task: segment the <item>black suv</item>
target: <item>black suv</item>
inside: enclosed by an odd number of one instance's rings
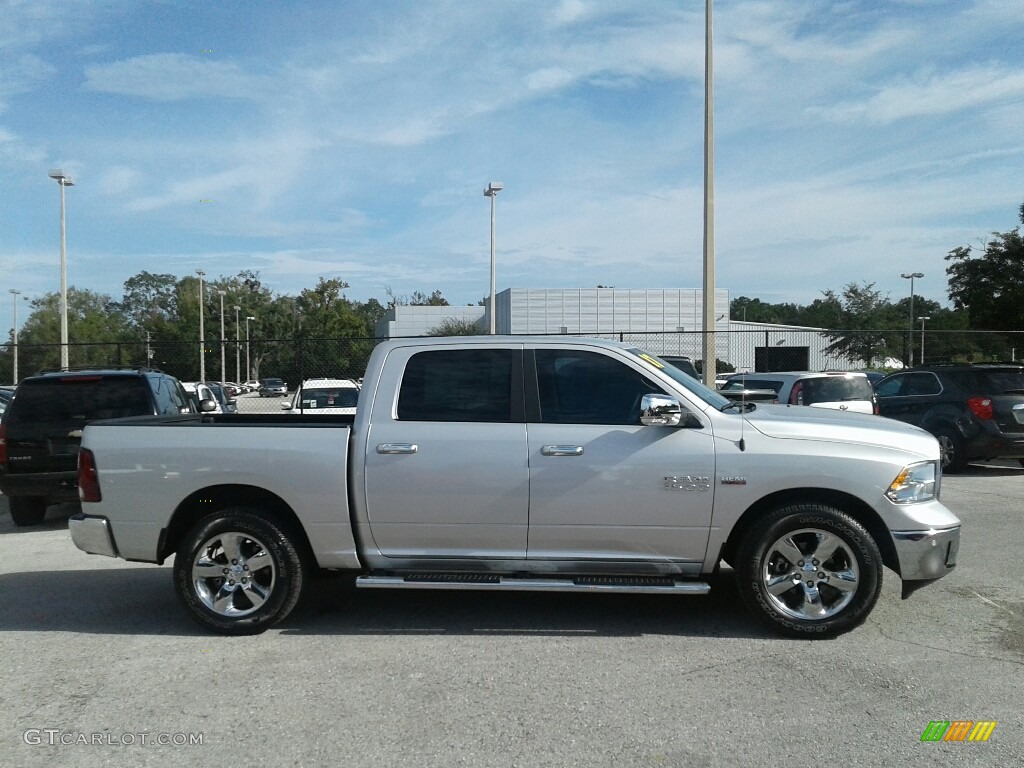
[[[130,416],[191,413],[192,409],[178,379],[163,373],[143,369],[123,370],[101,370],[49,372],[23,379],[0,424],[0,491],[7,496],[13,521],[18,527],[42,523],[47,505],[78,500],[76,480],[78,450],[83,428],[89,421]]]
[[[960,470],[971,460],[998,458],[1017,458],[1024,465],[1024,364],[977,364],[925,365],[887,376],[875,386],[881,415],[914,424],[931,432],[940,441],[944,470],[952,472]]]

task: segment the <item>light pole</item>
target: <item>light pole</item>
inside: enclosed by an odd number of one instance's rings
[[[227,293],[221,289],[217,291],[220,298],[220,360],[221,384],[226,380],[225,353],[225,333],[224,310],[224,297]]]
[[[201,269],[195,271],[199,277],[199,329],[200,351],[200,381],[204,383],[206,379],[205,368],[205,342],[204,319],[204,303],[205,295],[203,279],[205,272]]]
[[[497,193],[503,189],[503,184],[499,182],[490,182],[483,194],[490,198],[490,285],[488,313],[489,317],[489,334],[494,335],[496,331],[494,302],[495,296],[495,202]]]
[[[705,17],[705,110],[704,133],[704,200],[703,223],[703,285],[702,289],[703,341],[703,381],[710,389],[715,387],[717,360],[717,350],[715,330],[715,295],[716,281],[714,211],[714,132],[713,67],[713,0],[706,0]]]
[[[920,362],[923,366],[925,362],[925,321],[930,320],[930,316],[922,316],[917,318],[921,324],[920,339]]]
[[[240,331],[239,314],[241,307],[238,305],[233,305],[236,317],[236,368],[235,383],[239,384],[243,383],[240,377]]]
[[[911,273],[901,273],[901,277],[910,280],[910,297],[909,318],[910,336],[908,336],[909,344],[908,343],[909,353],[909,367],[913,367],[913,359],[912,336],[914,324],[914,278],[924,278],[923,272],[913,272]]]
[[[61,368],[66,370],[69,366],[68,347],[68,325],[66,247],[65,190],[66,186],[74,186],[74,181],[60,169],[53,169],[48,172],[49,177],[55,179],[61,187],[60,226],[60,333],[61,355]]]
[[[18,358],[18,333],[17,306],[18,297],[22,292],[12,288],[8,290],[12,294],[13,312],[13,383],[16,387],[19,381]]]
[[[257,318],[253,316],[246,316],[246,355],[247,381],[252,381],[252,371],[250,361],[250,334],[249,321],[255,321]]]

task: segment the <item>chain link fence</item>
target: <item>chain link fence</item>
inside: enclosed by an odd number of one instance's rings
[[[763,329],[719,331],[714,336],[719,371],[840,370],[872,369],[886,372],[914,362],[974,362],[1019,360],[1024,352],[1024,332],[939,331],[849,330],[815,330],[767,326]],[[251,339],[247,342],[230,340],[207,345],[201,356],[198,343],[129,342],[68,345],[70,368],[121,367],[146,367],[162,370],[184,381],[208,380],[241,383],[272,377],[283,379],[292,393],[303,380],[314,378],[362,379],[371,350],[382,340],[373,338],[289,339]],[[578,333],[571,336],[608,339],[632,344],[658,355],[688,356],[698,367],[702,361],[704,341],[702,332],[658,332]],[[59,368],[60,344],[17,345],[19,377]],[[254,392],[243,395],[247,411],[279,411],[281,398],[261,398]],[[13,343],[0,350],[0,382],[13,383]]]

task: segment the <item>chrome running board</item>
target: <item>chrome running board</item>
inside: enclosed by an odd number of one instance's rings
[[[362,588],[477,590],[564,592],[586,592],[702,595],[710,593],[710,584],[694,581],[677,581],[669,578],[651,577],[585,576],[558,578],[531,578],[492,574],[447,572],[443,573],[418,573],[402,575],[364,575],[356,578],[356,586]]]

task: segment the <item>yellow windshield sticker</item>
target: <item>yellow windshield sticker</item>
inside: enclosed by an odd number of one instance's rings
[[[659,369],[664,369],[665,365],[653,357],[646,353],[642,353],[637,356],[646,361],[654,366]]]

